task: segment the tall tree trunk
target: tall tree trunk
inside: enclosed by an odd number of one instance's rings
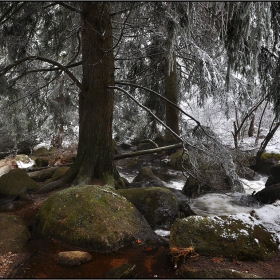
[[[114,90],[107,87],[114,86],[114,64],[112,32],[110,13],[110,6],[109,2],[82,2],[82,52],[83,60],[82,64],[83,70],[82,90],[79,97],[79,139],[77,155],[72,172],[77,173],[74,184],[84,183],[107,182],[111,179],[115,171],[113,156],[112,125],[114,100]]]
[[[261,144],[259,149],[256,155],[256,161],[255,165],[256,169],[257,169],[260,164],[260,160],[263,153],[264,152],[267,145],[274,135],[280,125],[280,122],[275,123],[274,128],[273,125],[276,119],[274,119],[270,128],[270,130],[266,136]],[[258,170],[254,170],[256,171]]]
[[[173,55],[173,67],[170,67],[170,64],[168,58],[166,58],[165,63],[165,97],[176,105],[177,105],[178,101],[177,82],[176,60],[176,57],[174,52]],[[178,109],[170,105],[170,104],[166,102],[166,125],[170,127],[175,133],[179,135],[179,126],[178,113]],[[174,138],[173,138],[172,134],[168,131],[166,131],[165,135],[165,139],[168,145],[169,144],[170,144],[178,142],[178,140]]]
[[[83,72],[82,89],[79,95],[79,138],[77,154],[74,163],[62,179],[45,185],[39,188],[36,192],[43,193],[62,187],[64,184],[72,182],[74,185],[83,184],[96,184],[115,183],[114,179],[117,179],[118,175],[113,159],[113,151],[112,128],[114,92],[109,86],[114,86],[114,58],[112,49],[113,45],[110,15],[110,6],[109,2],[81,2],[82,13],[81,17],[82,27],[82,54],[83,58],[82,62]]]
[[[255,118],[255,114],[252,114],[252,116],[248,132],[248,136],[251,137],[253,136],[254,132],[254,128]]]

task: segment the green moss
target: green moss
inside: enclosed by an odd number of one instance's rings
[[[178,203],[176,198],[171,191],[165,188],[157,187],[148,187],[146,188],[137,188],[123,189],[117,190],[117,194],[118,193],[128,199],[139,211],[145,218],[148,222],[151,227],[155,229],[158,228],[164,228],[169,229],[179,214],[179,208]]]
[[[21,169],[12,169],[6,174],[0,177],[0,194],[9,195],[19,195],[21,191],[25,188],[29,189],[33,189],[38,187],[38,184],[32,179],[31,179],[25,171]]]
[[[58,167],[55,171],[51,178],[47,180],[46,179],[46,183],[52,182],[57,180],[61,178],[69,169],[71,167]]]
[[[260,259],[265,259],[276,254],[278,250],[277,243],[273,242],[271,234],[265,230],[262,226],[257,225],[253,226],[245,224],[241,220],[237,220],[230,217],[208,217],[193,216],[183,219],[177,220],[171,228],[170,239],[170,247],[188,247],[193,246],[198,254],[202,255],[243,259],[251,259],[255,260]]]
[[[261,159],[265,160],[274,159],[277,161],[280,161],[280,154],[271,153],[267,153],[265,152],[261,155]]]
[[[35,236],[52,236],[76,246],[89,247],[95,251],[104,252],[108,252],[129,244],[135,235],[145,236],[145,234],[149,235],[154,234],[147,223],[133,205],[123,197],[114,192],[110,186],[78,186],[69,188],[53,194],[45,201],[38,214],[35,229]]]

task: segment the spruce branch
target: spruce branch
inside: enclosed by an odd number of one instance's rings
[[[17,60],[13,63],[7,66],[0,70],[0,77],[4,75],[10,70],[15,67],[26,61],[32,61],[37,60],[49,63],[56,66],[67,74],[79,88],[80,89],[82,89],[82,85],[80,82],[70,70],[65,66],[56,61],[46,58],[38,56],[28,56],[30,57],[26,57]]]

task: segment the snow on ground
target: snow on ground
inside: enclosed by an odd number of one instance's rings
[[[27,163],[25,163],[21,161],[16,161],[18,166],[18,168],[23,169],[31,167],[35,164],[34,160],[33,160],[29,158],[29,162]]]
[[[258,209],[254,209],[254,214],[253,216],[249,214],[244,213],[240,213],[235,215],[231,215],[231,217],[238,220],[242,220],[245,223],[253,226],[254,225],[258,225],[260,224],[264,226],[268,231],[273,233],[276,241],[280,242],[280,202],[279,200],[275,202],[276,203],[265,205],[263,206]]]
[[[224,107],[222,110],[219,103],[210,97],[205,101],[205,105],[202,107],[198,107],[196,104],[196,100],[188,100],[188,102],[182,101],[179,105],[182,109],[196,119],[203,125],[211,128],[222,140],[225,145],[232,147],[234,147],[234,143],[232,134],[233,130],[233,123],[235,120],[235,113],[233,110],[233,105],[229,110],[229,114],[228,119],[225,114]],[[263,139],[259,139],[258,146],[255,146],[255,138],[258,127],[260,116],[261,110],[259,110],[256,115],[255,122],[254,133],[253,137],[248,137],[247,133],[248,127],[246,128],[246,132],[244,135],[244,137],[239,144],[242,149],[258,149]],[[280,153],[280,127],[276,132],[273,137],[268,144],[266,148],[266,152],[276,153]],[[266,136],[269,131],[272,119],[274,118],[272,108],[269,108],[264,115],[264,118],[262,123],[261,134],[262,137]],[[189,118],[182,114],[182,121],[185,122],[192,123]]]

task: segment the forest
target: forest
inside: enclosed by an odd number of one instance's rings
[[[0,242],[0,278],[232,278],[279,277],[280,217],[277,213],[280,206],[280,134],[278,130],[280,123],[280,2],[128,2],[72,2],[5,1],[0,3]]]

